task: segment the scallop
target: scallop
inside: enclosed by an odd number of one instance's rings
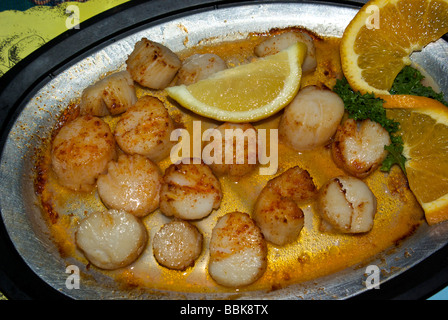
[[[255,47],[254,52],[258,57],[262,57],[275,54],[281,51],[298,42],[304,43],[307,47],[307,53],[303,63],[302,68],[303,72],[311,71],[315,69],[317,65],[316,55],[314,41],[310,35],[304,31],[291,31],[271,36],[265,40]]]
[[[212,75],[227,68],[225,61],[215,54],[208,53],[206,54],[195,54],[185,59],[177,75],[177,85],[189,85],[195,83],[200,80],[206,79]]]
[[[118,145],[126,154],[137,154],[145,156],[155,162],[162,160],[167,157],[170,153],[171,148],[174,144],[170,140],[171,133],[174,129],[174,123],[163,103],[159,99],[149,96],[144,96],[139,98],[136,104],[121,115],[121,119],[117,122],[114,133]]]
[[[288,145],[298,151],[310,150],[328,143],[335,134],[344,114],[344,104],[341,98],[335,93],[327,89],[320,88],[316,86],[307,86],[299,91],[299,92],[293,100],[285,109],[279,124],[279,138]]]
[[[166,170],[163,179],[160,196],[160,210],[167,216],[173,216],[181,219],[190,220],[194,220],[201,219],[209,215],[214,209],[218,209],[221,203],[222,197],[221,184],[217,178],[206,164],[202,163],[197,164],[193,163],[181,163],[170,165]]]
[[[134,81],[145,87],[152,89],[162,89],[168,86],[174,78],[181,66],[181,62],[177,55],[167,47],[159,43],[147,39],[147,38],[143,38],[136,43],[134,49],[129,56],[126,62],[127,64],[127,69]]]
[[[377,203],[376,198],[366,183],[358,178],[350,176],[339,176],[329,180],[320,190],[318,198],[318,209],[323,221],[323,230],[333,231],[344,233],[365,233],[372,229],[377,208]]]
[[[220,134],[213,137],[207,138],[210,142],[203,148],[209,148],[214,151],[211,156],[212,160],[209,164],[214,173],[219,176],[230,175],[228,176],[239,177],[245,175],[253,171],[258,166],[258,144],[257,131],[253,125],[249,123],[235,123],[225,122],[214,129]]]
[[[100,117],[111,115],[117,115],[122,113],[135,104],[137,100],[134,83],[128,71],[121,71],[112,74],[99,81],[83,90],[80,103],[80,113],[83,115],[88,114]]]
[[[209,247],[210,255],[208,270],[211,277],[219,284],[228,287],[242,287],[253,283],[259,279],[264,273],[267,267],[267,247],[266,242],[259,228],[247,213],[237,212],[232,212],[226,214],[219,219],[212,231]]]
[[[391,144],[389,133],[379,124],[370,120],[356,121],[352,119],[347,119],[338,129],[336,133],[335,138],[332,144],[332,156],[335,163],[341,168],[349,174],[361,178],[365,178],[376,170],[387,156],[387,152],[384,147]]]
[[[270,180],[258,196],[254,207],[253,218],[261,230],[266,240],[276,245],[281,246],[296,241],[304,225],[305,216],[302,210],[298,205],[303,202],[314,199],[317,193],[317,189],[311,177],[307,171],[297,166],[287,170],[280,175]]]
[[[170,269],[179,270],[184,270],[194,265],[195,262],[202,252],[203,241],[203,237],[197,227],[186,221],[177,219],[163,225],[155,235],[152,242],[153,246],[153,252],[156,259],[159,264]]]
[[[76,231],[75,236],[77,246],[81,249],[88,261],[97,267],[103,269],[112,270],[128,266],[136,260],[143,251],[147,243],[147,232],[143,223],[133,215],[124,211],[116,210],[105,210],[107,211],[95,212],[90,214],[80,222]]]
[[[97,183],[98,193],[100,198],[107,207],[111,209],[123,210],[132,214],[138,217],[143,217],[156,210],[159,206],[160,194],[159,196],[162,180],[162,174],[159,168],[152,161],[145,157],[140,155],[129,155],[121,154],[116,161],[109,162],[107,173],[99,176]]]
[[[62,126],[52,142],[51,153],[51,160],[52,168],[57,177],[59,183],[64,186],[75,191],[83,191],[88,192],[94,189],[98,176],[106,172],[108,162],[116,158],[116,146],[114,137],[107,123],[97,117],[87,115],[78,117]]]

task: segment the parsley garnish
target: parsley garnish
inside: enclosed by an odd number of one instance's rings
[[[333,89],[342,99],[344,103],[345,109],[348,113],[349,117],[355,120],[362,120],[369,119],[380,124],[391,134],[396,133],[399,128],[399,123],[391,119],[388,119],[386,115],[386,111],[383,107],[383,100],[370,93],[366,94],[361,94],[360,92],[354,91],[352,89],[345,78],[341,80],[338,79]]]
[[[426,97],[434,99],[448,106],[448,102],[444,98],[443,93],[439,93],[435,92],[432,88],[428,86],[424,86],[421,82],[424,78],[420,71],[409,66],[405,66],[402,70],[397,76],[390,91],[391,94],[407,94]]]
[[[401,136],[395,135],[390,135],[391,139],[391,144],[383,148],[388,151],[388,155],[386,157],[383,161],[380,170],[384,172],[389,172],[392,166],[395,164],[399,165],[403,172],[406,174],[405,164],[406,160],[402,153],[403,151],[403,141]]]

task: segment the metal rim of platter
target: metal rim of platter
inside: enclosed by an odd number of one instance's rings
[[[26,214],[13,217],[10,210],[13,205],[32,211],[31,203],[23,203],[22,198],[34,192],[29,187],[30,181],[19,176],[25,168],[16,169],[18,165],[30,168],[24,159],[28,155],[22,150],[10,150],[17,147],[11,140],[11,133],[16,130],[17,122],[23,116],[33,118],[26,114],[29,101],[52,81],[56,81],[65,71],[100,51],[121,43],[126,39],[152,28],[162,37],[173,21],[206,15],[217,17],[227,10],[244,9],[251,13],[261,13],[265,15],[273,8],[278,15],[273,14],[272,19],[281,19],[281,13],[285,6],[299,7],[298,13],[307,15],[306,10],[312,8],[321,15],[327,10],[332,9],[333,26],[323,31],[334,35],[342,30],[356,11],[365,1],[340,2],[318,1],[281,1],[249,1],[245,2],[192,0],[179,2],[162,0],[144,1],[137,0],[126,3],[97,16],[82,24],[79,30],[69,30],[27,57],[0,78],[0,122],[2,130],[0,145],[2,151],[1,170],[1,204],[2,222],[0,226],[0,251],[2,255],[0,269],[0,289],[9,299],[90,299],[123,297],[121,291],[109,297],[99,290],[85,290],[82,294],[64,291],[66,275],[62,271],[58,276],[45,268],[62,264],[61,260],[54,257],[47,259],[41,253],[50,250],[45,239],[34,236],[33,228],[42,228],[37,220],[30,222]],[[412,255],[415,259],[397,267],[401,271],[384,278],[379,290],[367,290],[361,280],[362,270],[358,270],[357,275],[353,277],[354,270],[350,268],[339,273],[318,280],[320,287],[325,286],[326,296],[294,294],[295,287],[262,297],[270,299],[296,299],[300,297],[319,299],[348,299],[424,299],[448,284],[448,245],[448,224],[441,224],[429,230],[421,227],[408,241],[413,250]],[[428,66],[430,74],[446,74],[448,70],[440,65],[437,54],[428,58],[428,54],[423,52],[414,58],[424,66]],[[438,43],[442,47],[442,56],[448,52],[445,35]],[[189,41],[195,42],[195,35],[193,31],[189,36]],[[178,41],[180,46],[185,35],[179,33]],[[402,257],[391,255],[390,259],[402,261]],[[448,89],[448,83],[441,83],[445,93]],[[198,34],[198,40],[205,38],[205,34]],[[280,21],[286,27],[289,21]],[[187,294],[186,298],[198,298]],[[134,299],[139,296],[127,296]],[[20,164],[11,165],[12,161]],[[391,269],[396,265],[391,262]],[[223,29],[219,32],[229,32]]]

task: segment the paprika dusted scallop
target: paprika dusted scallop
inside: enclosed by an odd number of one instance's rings
[[[214,209],[218,209],[221,203],[222,195],[221,184],[212,171],[206,164],[202,163],[197,164],[193,163],[171,164],[166,170],[163,179],[160,196],[160,210],[167,216],[173,216],[181,219],[190,220],[202,219],[210,214]]]
[[[162,89],[168,86],[175,76],[181,66],[181,62],[177,55],[164,45],[144,38],[136,43],[134,49],[127,59],[127,69],[136,82],[145,87],[152,89]]]
[[[80,114],[88,114],[101,117],[108,115],[117,115],[122,113],[135,104],[137,100],[134,83],[130,75],[127,71],[121,71],[112,74],[90,86],[83,90],[80,103]]]
[[[112,133],[107,123],[97,117],[88,115],[79,117],[62,126],[52,142],[51,155],[51,160],[52,168],[56,175],[60,184],[70,189],[77,191],[91,191],[95,187],[98,176],[106,172],[108,162],[116,157],[116,144]]]
[[[231,212],[221,217],[213,228],[209,246],[210,256],[208,270],[212,278],[221,285],[229,287],[239,287],[248,285],[259,279],[264,273],[267,267],[267,247],[266,242],[259,228],[247,213],[239,212]]]
[[[370,120],[356,121],[352,119],[347,119],[338,129],[336,133],[335,138],[332,144],[332,155],[334,162],[348,173],[359,178],[364,178],[371,174],[380,166],[387,155],[387,152],[384,147],[391,144],[389,133],[379,124]]]
[[[205,79],[217,72],[223,70],[227,68],[226,62],[217,55],[215,54],[194,54],[183,61],[182,66],[178,72],[177,79],[177,85],[181,84],[188,85],[192,84],[200,80]]]
[[[118,145],[126,154],[137,154],[145,156],[156,162],[166,158],[169,154],[173,144],[170,140],[171,133],[174,129],[174,123],[163,103],[159,99],[149,96],[144,96],[139,99],[135,105],[130,108],[122,115],[115,128],[114,134]]]
[[[313,199],[317,193],[317,189],[311,177],[307,171],[296,166],[287,170],[280,175],[270,180],[262,190],[257,198],[253,214],[253,218],[261,230],[265,238],[272,243],[276,245],[283,245],[296,241],[304,225],[305,216],[299,205],[305,201]]]

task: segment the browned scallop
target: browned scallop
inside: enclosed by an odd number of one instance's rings
[[[215,54],[206,53],[208,54],[195,54],[185,59],[185,60],[182,64],[182,66],[178,72],[177,79],[177,84],[180,85],[180,84],[189,85],[194,83],[200,80],[205,79],[218,72],[227,68],[225,61]]]
[[[379,124],[370,120],[356,121],[352,119],[348,119],[339,127],[336,133],[335,138],[332,144],[332,156],[335,163],[345,171],[350,174],[359,178],[364,178],[371,174],[380,166],[387,155],[387,152],[384,147],[390,144],[391,142],[389,133]]]
[[[291,199],[299,203],[305,202],[310,200],[314,198],[317,194],[317,188],[312,178],[307,170],[303,169],[298,166],[293,167],[288,169],[284,172],[275,178],[274,178],[268,182],[267,187],[272,189],[282,197]]]
[[[257,131],[253,125],[249,123],[232,123],[226,122],[214,129],[206,139],[212,141],[204,146],[204,150],[211,150],[209,160],[204,159],[204,162],[208,163],[215,174],[219,176],[229,175],[230,176],[242,176],[248,174],[258,166],[258,144]],[[208,151],[202,153],[208,155]]]
[[[180,220],[174,220],[164,225],[163,225],[153,238],[153,252],[158,263],[165,267],[176,270],[184,270],[194,265],[195,262],[202,252],[203,237],[197,227],[186,221]]]
[[[116,144],[112,133],[108,125],[99,118],[88,115],[86,116],[81,116],[61,127],[59,131],[52,142],[51,155],[52,168],[56,175],[60,184],[75,191],[90,191],[94,188],[99,175],[106,172],[108,162],[116,157]]]
[[[108,208],[126,211],[138,217],[143,217],[156,210],[159,206],[159,196],[162,179],[162,175],[160,170],[152,161],[145,157],[140,155],[127,155],[123,154],[118,157],[118,160],[109,162],[107,173],[99,176],[97,183],[98,193],[102,201]]]
[[[265,40],[255,47],[254,51],[257,56],[262,57],[269,55],[275,54],[282,50],[283,50],[296,43],[299,42],[306,44],[307,48],[307,54],[302,65],[302,69],[304,72],[311,71],[315,69],[317,65],[316,55],[314,41],[310,35],[304,31],[296,30],[298,31],[291,31],[271,36]]]
[[[344,233],[365,233],[372,229],[377,208],[377,202],[375,196],[365,182],[355,177],[349,176],[339,176],[329,180],[321,189],[318,198],[318,210],[321,216],[323,222],[320,228],[324,231],[334,231]]]
[[[265,272],[267,265],[267,245],[262,233],[255,223],[247,213],[237,212],[231,212],[220,218],[212,231],[209,247],[210,253],[210,258],[208,268],[209,273],[216,282],[221,285],[231,287],[240,287],[248,285],[259,279]]]
[[[147,232],[143,223],[136,217],[124,211],[114,210],[107,210],[109,211],[95,212],[90,214],[80,222],[75,234],[76,243],[90,263],[102,269],[112,270],[127,266],[136,260],[145,248],[147,241]]]
[[[130,107],[136,103],[137,99],[133,80],[127,71],[121,71],[110,75],[83,90],[80,103],[80,111],[81,115],[88,114],[101,117],[108,115],[116,115],[125,112]]]
[[[136,43],[134,49],[127,59],[127,69],[135,81],[141,85],[153,89],[162,89],[168,86],[175,76],[181,66],[181,62],[177,55],[165,46],[159,43],[143,38]]]
[[[276,245],[283,245],[295,241],[298,237],[304,225],[304,214],[302,210],[299,206],[300,203],[314,199],[317,194],[317,189],[311,177],[307,171],[296,166],[285,171],[285,172],[269,181],[261,192],[256,201],[253,214],[253,218],[261,230],[266,240]]]
[[[221,185],[219,181],[208,166],[203,163],[196,164],[194,163],[171,164],[166,170],[163,179],[160,196],[160,210],[167,216],[173,216],[181,219],[190,220],[201,219],[209,215],[214,209],[218,209],[221,203],[222,197]]]
[[[128,154],[139,154],[147,157],[153,161],[157,162],[167,157],[170,153],[171,148],[174,144],[170,140],[171,133],[174,129],[174,123],[163,103],[159,99],[149,96],[144,96],[139,99],[135,105],[130,108],[123,114],[117,123],[114,132],[117,143],[122,150]]]

